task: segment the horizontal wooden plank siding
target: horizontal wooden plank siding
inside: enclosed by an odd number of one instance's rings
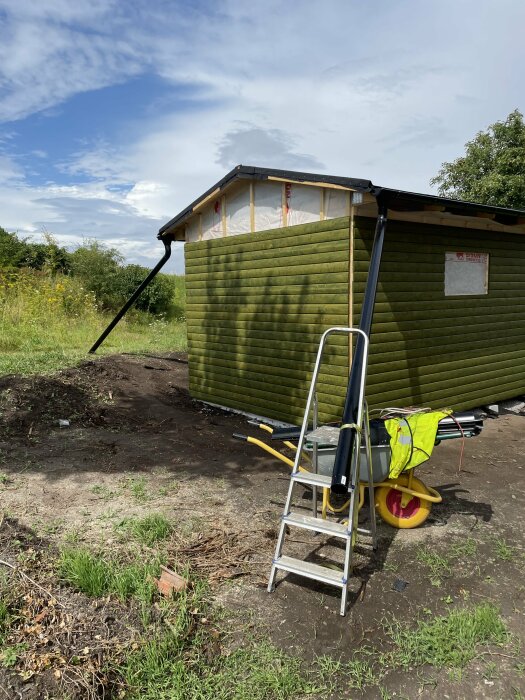
[[[190,391],[195,398],[284,421],[298,422],[302,417],[320,336],[329,325],[349,325],[349,218],[345,218],[188,244],[185,248]],[[340,419],[348,375],[348,339],[340,337],[331,341],[320,379],[318,396],[321,418],[326,421]]]
[[[394,221],[388,223],[372,330],[367,392],[371,408],[396,405],[450,406],[455,409],[470,408],[525,393],[525,238],[516,235]],[[445,252],[466,251],[489,254],[488,295],[446,297],[444,293]],[[355,228],[354,265],[354,314],[358,318],[363,297],[373,236],[374,221],[357,218]]]

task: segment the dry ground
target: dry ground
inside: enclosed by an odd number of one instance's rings
[[[337,690],[337,697],[368,698],[525,698],[525,663],[517,642],[525,640],[525,538],[523,526],[525,493],[525,417],[509,415],[487,420],[481,437],[466,441],[462,467],[459,471],[460,441],[452,441],[437,447],[431,461],[420,470],[420,477],[443,493],[444,503],[434,508],[427,524],[414,531],[397,531],[381,524],[379,550],[372,554],[363,542],[358,554],[348,616],[338,616],[338,597],[332,590],[288,578],[269,596],[264,588],[288,481],[287,467],[250,445],[232,439],[232,432],[257,433],[243,418],[194,403],[187,392],[187,364],[182,354],[159,357],[115,356],[95,360],[52,377],[0,378],[1,509],[4,514],[0,559],[10,552],[6,527],[27,528],[50,547],[58,547],[64,539],[117,546],[116,528],[123,519],[161,511],[173,521],[182,534],[211,541],[195,555],[195,566],[217,581],[216,596],[221,603],[266,627],[274,642],[294,654],[310,660],[323,653],[345,661],[360,647],[383,648],[386,621],[394,617],[403,623],[445,614],[452,608],[488,601],[496,603],[513,637],[512,648],[478,657],[461,675],[425,667],[402,673],[391,671],[379,684],[360,690]],[[305,554],[313,550],[335,560],[339,553],[333,543],[294,532],[292,547]],[[408,584],[402,593],[392,587],[400,578]],[[69,419],[71,427],[59,428],[58,419]],[[302,503],[308,508],[308,491]]]

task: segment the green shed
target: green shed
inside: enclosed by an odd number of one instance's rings
[[[359,324],[380,200],[386,207],[387,222],[374,309],[366,395],[371,408],[413,405],[465,409],[517,396],[525,391],[525,212],[378,187],[365,180],[243,166],[238,166],[161,229],[158,238],[185,241],[190,393],[198,400],[294,424],[301,419],[320,336],[328,326]],[[321,420],[340,420],[354,348],[346,337],[332,339],[318,389]]]

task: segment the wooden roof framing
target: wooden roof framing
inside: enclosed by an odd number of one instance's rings
[[[184,240],[184,227],[187,221],[213,199],[221,197],[235,185],[239,185],[241,180],[250,180],[251,206],[253,210],[253,181],[263,180],[306,185],[329,189],[345,190],[361,194],[361,203],[354,199],[358,215],[375,217],[377,213],[376,198],[380,195],[387,200],[390,219],[464,228],[468,228],[499,232],[525,233],[525,211],[467,202],[376,186],[368,180],[294,171],[289,171],[238,165],[223,178],[167,223],[159,231],[158,238],[169,236],[174,240]]]

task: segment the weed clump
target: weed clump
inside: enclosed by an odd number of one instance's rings
[[[137,561],[124,564],[102,558],[87,550],[70,548],[62,551],[58,565],[61,577],[80,591],[95,597],[114,595],[123,602],[138,600],[143,606],[143,630],[124,657],[107,665],[108,674],[119,689],[119,697],[128,700],[239,700],[289,700],[321,689],[322,674],[311,673],[302,668],[300,659],[291,657],[261,638],[247,639],[243,647],[231,650],[224,647],[224,633],[218,629],[218,615],[209,605],[207,584],[193,579],[190,589],[178,593],[171,599],[155,601],[154,575],[158,574],[159,563],[147,564]],[[162,519],[150,517],[140,521],[139,531],[151,532],[151,527],[144,528],[144,520],[157,532]],[[152,610],[153,601],[157,610],[154,616],[145,613]]]
[[[58,563],[58,572],[63,581],[70,583],[73,587],[91,597],[101,597],[112,594],[122,602],[135,598],[143,604],[148,604],[152,602],[155,590],[154,578],[158,576],[161,562],[157,557],[149,562],[142,562],[134,561],[124,564],[112,559],[105,559],[84,548],[67,548],[62,550]]]
[[[173,531],[173,527],[169,520],[162,513],[153,513],[142,518],[132,518],[126,519],[120,524],[120,528],[131,535],[137,541],[151,548],[156,543],[166,539]]]
[[[500,645],[508,641],[508,633],[497,609],[489,603],[479,605],[471,609],[451,610],[447,615],[430,620],[420,621],[415,629],[410,628],[397,621],[390,622],[387,627],[389,637],[396,647],[391,656],[393,664],[405,668],[426,664],[439,668],[464,668],[477,654],[479,646],[493,644]]]

